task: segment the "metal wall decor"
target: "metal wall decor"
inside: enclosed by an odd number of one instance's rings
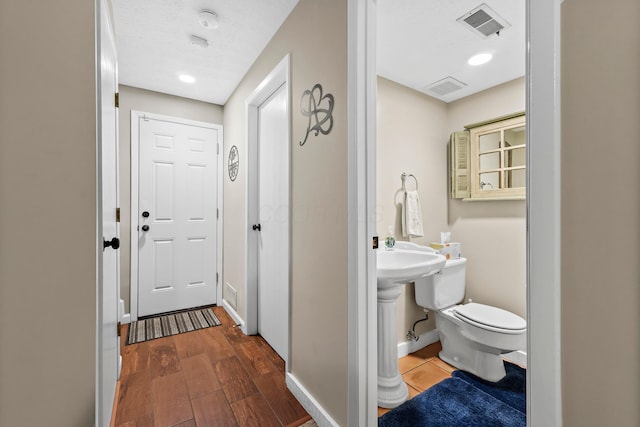
[[[238,174],[239,164],[239,156],[237,146],[233,145],[230,150],[228,161],[228,171],[229,177],[232,182],[236,180]]]
[[[305,144],[310,133],[314,130],[316,136],[320,133],[327,135],[331,131],[333,124],[333,120],[332,113],[334,105],[334,98],[332,94],[324,94],[321,84],[316,83],[311,90],[305,90],[301,98],[300,108],[302,113],[305,117],[309,117],[308,128],[304,140],[299,142],[301,147]],[[307,106],[305,109],[305,103]]]

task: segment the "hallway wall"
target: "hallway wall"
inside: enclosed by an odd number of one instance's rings
[[[88,427],[94,423],[96,338],[96,258],[97,254],[96,203],[96,163],[95,14],[93,1],[69,0],[63,2],[37,1],[1,1],[0,7],[0,426]]]
[[[562,6],[561,104],[562,124],[561,250],[562,322],[562,378],[563,420],[566,427],[612,426],[633,427],[640,425],[640,272],[640,144],[640,27],[636,24],[640,14],[640,3],[636,0],[619,0],[615,4],[592,0],[565,0]],[[606,359],[611,368],[593,369]],[[598,31],[593,31],[592,22],[598,22]]]
[[[244,269],[246,232],[246,192],[247,160],[245,119],[247,98],[288,52],[291,56],[291,163],[291,352],[291,372],[340,425],[347,425],[347,285],[347,71],[346,64],[347,35],[346,31],[347,3],[342,0],[301,0],[259,57],[225,105],[224,123],[225,131],[225,160],[232,145],[238,146],[240,163],[238,178],[233,183],[225,175],[224,190],[224,280],[238,290],[238,314],[244,318],[246,314],[244,303],[246,280]],[[317,83],[323,84],[324,92],[334,94],[333,127],[328,135],[311,135],[303,147],[298,143],[304,139],[309,119],[300,113],[300,102],[303,92],[311,89]]]

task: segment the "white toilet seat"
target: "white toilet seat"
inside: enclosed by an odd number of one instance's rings
[[[496,307],[475,303],[470,303],[462,305],[456,306],[452,311],[455,317],[464,322],[489,331],[497,332],[507,334],[521,334],[526,332],[526,321],[518,315]]]

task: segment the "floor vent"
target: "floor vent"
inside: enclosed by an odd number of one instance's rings
[[[467,86],[466,84],[450,76],[445,78],[426,86],[426,91],[431,92],[439,96],[444,96],[463,88]]]
[[[483,39],[493,35],[498,35],[502,30],[510,27],[511,25],[487,5],[484,3],[457,19],[457,22],[462,24]]]

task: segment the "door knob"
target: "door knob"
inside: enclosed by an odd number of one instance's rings
[[[252,227],[253,230],[257,230],[260,231],[261,229],[261,225],[259,224],[254,224]]]
[[[109,241],[103,238],[103,249],[108,248],[106,247],[111,247],[115,250],[119,249],[120,245],[120,242],[118,238],[116,237],[114,237]]]
[[[147,225],[143,225],[142,227],[142,231],[146,232],[151,228]]]
[[[142,217],[147,218],[150,216],[149,212],[147,211],[143,211],[142,213]]]

